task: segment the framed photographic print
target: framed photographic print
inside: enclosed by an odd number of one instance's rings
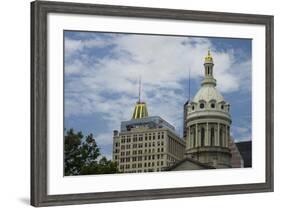
[[[149,8],[40,1],[31,2],[31,169],[31,205],[42,206],[169,198],[273,191],[273,16]]]

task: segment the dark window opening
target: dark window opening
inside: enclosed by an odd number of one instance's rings
[[[224,129],[220,128],[220,134],[219,132],[220,138],[220,146],[224,145],[223,144],[223,130]]]
[[[192,139],[193,137],[193,147],[197,146],[196,145],[196,139],[195,134],[195,130],[193,130]]]
[[[215,135],[214,128],[211,128],[211,139],[210,137],[211,141],[211,146],[214,146],[215,141],[213,140],[215,139],[214,136]]]
[[[205,132],[204,128],[201,128],[201,146],[204,146]]]
[[[215,108],[215,104],[213,103],[211,103],[211,108]]]
[[[204,107],[204,103],[201,103],[200,105],[200,109],[203,109]]]

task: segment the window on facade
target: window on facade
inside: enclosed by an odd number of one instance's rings
[[[204,107],[204,103],[200,103],[200,109],[203,109]]]
[[[215,103],[211,103],[211,108],[215,108]]]
[[[193,130],[192,139],[193,137],[193,147],[197,146],[196,145],[196,139],[195,134],[195,130]]]
[[[192,106],[192,110],[196,109],[194,108],[196,107]]]
[[[204,146],[205,133],[205,129],[203,128],[201,128],[201,146]]]
[[[220,146],[224,145],[223,144],[223,130],[221,126],[219,134],[220,136]]]
[[[224,105],[221,105],[221,109],[223,110],[224,109]]]
[[[211,128],[211,139],[210,137],[211,141],[211,146],[214,146],[215,140],[214,142],[215,138],[215,135],[214,128]]]

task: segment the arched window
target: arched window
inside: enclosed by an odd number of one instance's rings
[[[220,146],[223,146],[223,138],[224,140],[223,135],[223,129],[221,126],[219,134],[220,136]]]
[[[215,145],[215,134],[213,126],[211,129],[211,137],[210,138],[211,142],[210,140],[211,146],[213,146]]]
[[[192,110],[194,110],[195,106],[194,108],[194,104],[192,107]]]
[[[211,108],[215,108],[215,103],[211,103]]]
[[[221,109],[224,110],[224,105],[221,105]]]
[[[200,103],[200,109],[203,109],[204,107],[204,103]]]
[[[197,146],[196,145],[196,136],[195,129],[193,129],[193,147]]]
[[[190,129],[190,148],[192,148],[194,146],[193,141],[193,131],[194,130]]]
[[[201,128],[201,144],[202,148],[204,145],[205,133],[205,129],[203,128]]]

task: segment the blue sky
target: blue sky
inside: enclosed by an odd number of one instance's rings
[[[231,103],[231,110],[232,120],[231,133],[236,141],[251,140],[251,77],[252,69],[251,58],[252,54],[251,39],[217,38],[131,34],[88,32],[64,31],[64,38],[64,66],[64,94],[65,104],[64,109],[65,113],[64,124],[66,129],[73,128],[86,134],[93,133],[103,154],[110,158],[112,149],[112,131],[115,129],[119,130],[121,121],[130,119],[138,96],[138,78],[142,77],[142,100],[146,102],[148,106],[149,115],[156,115],[160,116],[175,126],[178,133],[182,135],[182,119],[183,105],[188,98],[188,75],[190,70],[191,98],[197,93],[204,73],[203,61],[209,47],[214,59],[214,75],[217,80],[217,86],[227,102]]]

